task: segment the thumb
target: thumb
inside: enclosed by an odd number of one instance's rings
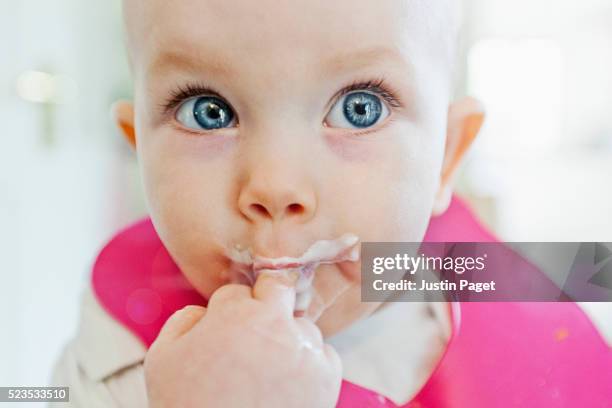
[[[253,297],[261,301],[273,304],[293,315],[296,298],[295,286],[299,276],[298,271],[264,272],[259,275],[253,287]]]
[[[189,331],[203,318],[206,313],[206,308],[199,306],[190,305],[192,306],[187,306],[171,315],[166,322],[160,332],[155,342],[157,343],[174,341]]]

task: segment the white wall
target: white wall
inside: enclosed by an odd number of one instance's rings
[[[466,0],[466,14],[465,55],[468,61],[464,91],[482,100],[488,113],[487,121],[466,166],[463,188],[478,201],[482,200],[488,208],[488,221],[504,239],[511,241],[612,241],[612,190],[609,186],[612,172],[612,3],[605,0],[564,1],[554,0]]]
[[[60,348],[73,334],[78,313],[78,297],[88,278],[89,268],[97,251],[111,232],[143,211],[140,197],[135,166],[128,149],[120,139],[110,122],[109,107],[112,99],[129,93],[127,68],[125,62],[120,26],[118,2],[84,2],[76,0],[21,0],[0,3],[0,39],[2,47],[0,73],[0,385],[41,385],[47,384],[51,366],[58,355]],[[21,74],[29,70],[42,70],[67,77],[78,90],[64,105],[54,106],[47,117],[53,119],[52,126],[45,125],[45,106],[22,100],[15,89]]]

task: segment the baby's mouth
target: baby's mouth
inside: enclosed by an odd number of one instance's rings
[[[242,283],[252,286],[261,273],[272,273],[287,274],[293,272],[298,272],[298,279],[296,283],[296,299],[295,312],[304,312],[310,305],[312,298],[312,283],[316,268],[321,264],[329,264],[347,261],[355,262],[359,260],[359,238],[352,234],[345,234],[336,240],[319,240],[313,244],[298,258],[291,257],[267,258],[252,254],[249,249],[243,250],[234,247],[228,251],[228,256],[232,262],[229,270],[230,280],[234,283]]]

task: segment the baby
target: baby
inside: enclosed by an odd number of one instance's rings
[[[305,267],[306,262],[274,267],[285,257],[300,259],[313,246],[345,240],[342,250],[352,250],[358,241],[422,241],[431,216],[441,214],[449,207],[455,170],[483,123],[483,109],[472,99],[451,102],[458,16],[455,0],[387,0],[383,1],[313,0],[124,0],[130,62],[134,79],[134,103],[118,102],[113,111],[118,124],[138,154],[151,219],[162,242],[190,284],[209,303],[180,309],[169,318],[142,360],[143,348],[125,328],[120,327],[91,297],[85,302],[83,326],[95,326],[125,359],[99,353],[92,336],[89,346],[66,352],[58,368],[57,380],[71,386],[71,402],[85,406],[218,407],[333,407],[338,400],[342,377],[361,378],[372,390],[384,382],[396,403],[405,403],[421,384],[417,381],[400,390],[379,379],[401,377],[412,361],[391,365],[380,347],[377,376],[357,372],[359,357],[368,353],[339,352],[326,341],[333,338],[338,347],[351,343],[345,335],[358,326],[370,331],[377,315],[385,313],[387,305],[360,302],[360,263],[354,254],[342,257],[340,250]],[[442,350],[436,342],[445,336],[432,335],[431,351],[421,347],[410,358],[425,379]],[[422,335],[433,327],[429,317],[402,335]],[[305,296],[296,307],[296,291],[301,279]],[[253,269],[253,259],[270,259],[272,264]],[[394,342],[385,331],[377,346]],[[411,306],[398,315],[408,320]],[[246,265],[247,273],[230,273]],[[240,264],[244,250],[248,261]]]

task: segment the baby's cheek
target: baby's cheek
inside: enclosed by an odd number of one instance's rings
[[[345,180],[346,195],[351,197],[347,209],[352,218],[348,222],[359,230],[354,232],[361,236],[362,241],[416,241],[421,239],[429,220],[440,172],[439,158],[436,157],[438,148],[431,136],[410,123],[402,122],[376,135],[368,136],[368,140],[358,144],[360,149],[369,149],[369,154],[346,164],[351,167]]]
[[[349,222],[353,227],[354,232],[364,241],[382,242],[389,241],[414,241],[420,239],[428,222],[432,203],[433,189],[426,190],[420,186],[422,181],[415,177],[400,179],[396,177],[383,178],[374,176],[370,176],[369,182],[371,187],[367,189],[355,190],[353,202],[356,204],[350,209],[352,218]]]
[[[209,163],[192,159],[181,154],[170,144],[145,144],[140,154],[144,185],[151,218],[164,245],[189,282],[204,296],[208,297],[220,286],[228,282],[222,274],[227,268],[227,260],[220,258],[216,249],[228,233],[230,223],[227,219],[227,211],[223,205],[225,201],[221,199],[226,193],[220,189],[223,172],[219,172]],[[211,180],[210,174],[218,174]]]
[[[420,241],[424,234],[430,218],[434,199],[439,186],[440,164],[432,154],[425,149],[423,151],[406,157],[396,153],[394,159],[394,168],[387,183],[386,200],[388,219],[392,222],[389,233],[391,237],[399,241]]]

